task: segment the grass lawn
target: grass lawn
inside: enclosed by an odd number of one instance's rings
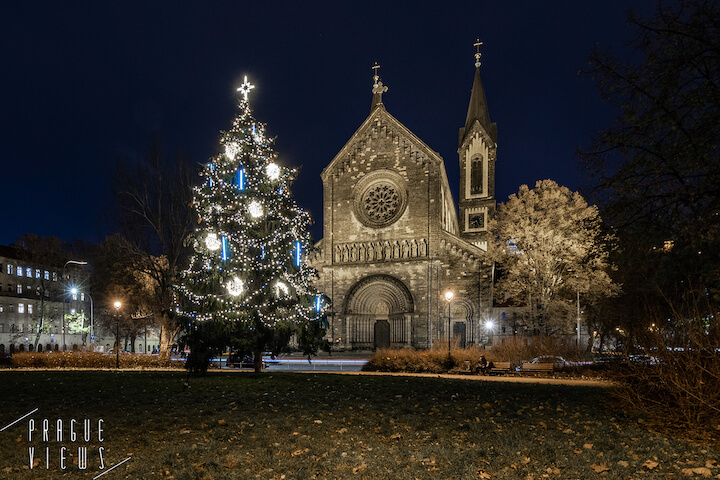
[[[0,371],[0,428],[34,409],[35,437],[28,443],[28,417],[0,433],[0,478],[92,478],[107,471],[100,479],[135,478],[214,479],[299,479],[322,478],[442,479],[514,478],[603,479],[720,477],[720,452],[647,431],[642,424],[613,409],[604,387],[506,383],[443,378],[321,374],[216,372],[190,379],[190,389],[182,388],[187,375],[181,372],[121,371]],[[49,428],[50,442],[41,441],[41,423],[47,417],[52,427],[59,418],[66,423],[64,442],[56,442],[54,428]],[[88,446],[88,470],[78,470],[77,447]],[[80,422],[77,431],[81,438],[72,443],[66,428],[72,417]],[[82,438],[82,419],[91,419],[92,439],[86,443]],[[60,447],[68,451],[67,470],[59,470]],[[97,419],[103,419],[104,442],[98,442],[96,430]],[[35,469],[28,469],[28,448],[35,446]],[[50,446],[50,470],[46,469],[45,447]],[[99,447],[103,447],[104,470],[99,470]],[[129,460],[108,473],[110,467],[131,456]]]

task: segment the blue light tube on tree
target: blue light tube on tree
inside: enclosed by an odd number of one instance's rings
[[[237,173],[237,178],[238,190],[244,190],[245,184],[245,180],[244,169],[240,168]]]
[[[300,267],[301,257],[301,244],[298,240],[295,243],[295,260],[296,266]]]
[[[222,248],[222,260],[224,261],[228,260],[228,251],[227,240],[226,236],[222,236],[221,238]]]

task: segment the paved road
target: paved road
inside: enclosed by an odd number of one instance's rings
[[[266,371],[323,371],[348,372],[352,371],[359,372],[368,360],[358,359],[345,359],[337,358],[333,359],[327,358],[315,359],[314,357],[310,362],[306,359],[296,358],[283,358],[275,359],[263,358],[267,365]],[[234,367],[226,367],[225,362],[221,362],[221,369],[234,369]]]

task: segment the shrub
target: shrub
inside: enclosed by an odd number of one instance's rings
[[[427,350],[401,349],[378,349],[373,356],[362,370],[373,371],[419,373],[450,373],[463,371],[468,364],[473,369],[481,355],[485,355],[488,361],[496,361],[497,357],[491,352],[482,350],[476,347],[472,347],[463,349],[455,347],[451,349],[449,360],[447,350],[440,347]]]
[[[717,314],[707,313],[718,311],[710,305],[702,310],[696,307],[682,312],[675,311],[674,318],[658,320],[639,338],[636,348],[641,354],[630,356],[628,363],[618,370],[616,375],[617,387],[614,392],[616,397],[630,410],[645,416],[647,420],[658,427],[676,429],[686,435],[720,439],[720,348],[720,320]]]
[[[585,355],[585,350],[582,346],[578,346],[574,340],[569,340],[562,338],[547,336],[526,337],[518,336],[505,339],[501,344],[493,345],[492,350],[493,354],[504,361],[508,361],[515,364],[519,364],[523,361],[527,361],[533,358],[546,355],[555,356],[560,356],[569,361],[577,361],[582,360]]]
[[[116,356],[112,354],[105,354],[94,352],[19,352],[12,355],[12,367],[41,368],[80,368],[103,369],[116,367]],[[120,354],[120,368],[182,368],[184,363],[172,360],[168,358],[164,359],[158,356],[142,355]]]

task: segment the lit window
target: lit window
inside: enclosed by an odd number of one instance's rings
[[[57,281],[58,279],[57,272],[53,272],[52,278],[53,276],[53,281]]]
[[[20,266],[19,265],[16,269],[16,275],[18,276],[22,276],[23,274],[23,268]]]
[[[49,280],[50,279],[49,275],[49,271],[45,270],[47,271],[44,271],[44,278],[45,280]]]
[[[22,294],[22,285],[18,284],[16,290],[17,294]]]
[[[28,267],[26,267],[26,277],[31,278],[32,278],[32,268]]]
[[[85,300],[85,295],[86,294],[82,293],[80,295],[80,300],[84,302]]]
[[[28,304],[27,309],[28,307],[28,314],[33,314],[33,306],[32,304]]]
[[[72,295],[72,300],[75,301],[77,300],[77,295],[78,294],[74,293]]]
[[[9,275],[13,273],[13,265],[9,264],[7,266],[7,274]]]
[[[41,278],[41,271],[40,269],[36,269],[35,272],[35,278],[37,279]]]
[[[4,307],[1,303],[0,306],[0,313],[4,312]]]
[[[25,313],[25,305],[23,303],[19,303],[18,306],[18,313],[20,314]]]

